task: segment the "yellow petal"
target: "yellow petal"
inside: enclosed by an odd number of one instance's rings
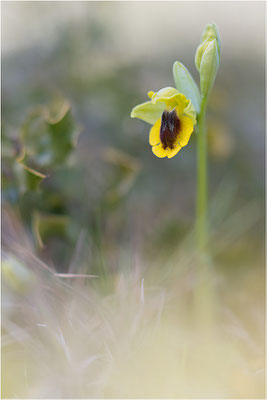
[[[174,157],[181,149],[182,147],[178,145],[177,144],[175,148],[170,150],[171,149],[167,149],[168,151],[167,157],[170,158]]]
[[[183,147],[187,145],[191,135],[194,129],[194,126],[192,121],[189,117],[183,116],[180,118],[181,124],[181,130],[179,134],[177,139],[179,144]]]
[[[176,109],[178,113],[178,115],[181,115],[187,107],[190,102],[182,93],[180,93],[175,96],[175,102],[174,106]]]
[[[152,151],[157,157],[162,158],[166,157],[166,151],[167,150],[163,149],[161,142],[160,144],[152,147]]]
[[[170,111],[175,107],[176,107],[179,114],[182,114],[184,110],[188,105],[190,102],[183,94],[178,92],[177,89],[170,87],[166,87],[156,92],[152,95],[151,100],[153,104],[161,103],[165,103],[167,109]]]
[[[182,147],[177,144],[174,149],[168,149],[170,148],[164,149],[161,143],[159,145],[152,147],[152,151],[157,157],[162,158],[166,157],[170,158],[174,157],[180,150],[181,148]]]
[[[150,131],[149,138],[149,144],[152,146],[154,146],[160,143],[160,134],[161,118],[159,118],[153,126]]]

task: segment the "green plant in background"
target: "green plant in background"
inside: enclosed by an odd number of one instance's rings
[[[151,91],[148,94],[151,100],[134,107],[131,113],[131,118],[138,118],[152,125],[149,136],[149,142],[155,155],[161,158],[166,157],[171,158],[175,156],[181,149],[187,145],[196,124],[198,143],[197,192],[197,235],[198,251],[205,252],[207,236],[207,145],[205,121],[206,109],[208,97],[214,83],[219,64],[220,52],[220,41],[218,31],[215,24],[208,24],[202,35],[200,44],[196,52],[195,63],[200,75],[200,92],[194,80],[184,65],[177,61],[173,64],[173,74],[176,88],[168,87],[162,89],[155,93]]]
[[[94,180],[95,172],[92,167],[91,177],[77,161],[76,144],[81,128],[75,119],[69,102],[61,97],[57,97],[43,105],[35,106],[28,114],[17,131],[12,131],[8,125],[3,130],[3,151],[2,155],[3,167],[3,196],[5,207],[12,205],[33,237],[37,252],[44,258],[57,265],[57,269],[66,271],[69,267],[72,255],[77,245],[81,232],[85,232],[93,252],[98,254],[94,258],[89,268],[101,274],[103,267],[104,253],[102,248],[104,242],[108,243],[112,238],[105,238],[105,229],[111,214],[117,214],[133,184],[140,169],[140,164],[126,153],[115,148],[107,147],[102,150],[99,159],[102,165],[98,167],[99,182],[87,191],[86,182],[90,179]],[[101,257],[101,263],[97,261]]]
[[[44,249],[44,242],[51,237],[61,236],[66,242],[71,243],[68,232],[69,226],[69,219],[65,205],[64,195],[55,200],[55,194],[47,182],[61,170],[65,168],[65,175],[73,162],[71,162],[73,151],[76,145],[79,132],[79,128],[74,120],[69,102],[62,98],[57,97],[46,105],[40,105],[34,108],[25,119],[19,130],[17,137],[11,139],[11,135],[4,134],[3,139],[4,150],[3,155],[3,195],[5,201],[14,205],[18,213],[27,227],[31,230],[38,251]]]
[[[38,106],[30,113],[21,127],[19,135],[15,140],[9,139],[7,135],[3,137],[4,149],[4,160],[8,159],[12,162],[12,167],[10,173],[13,173],[17,184],[13,186],[18,190],[18,193],[23,194],[28,191],[34,191],[38,190],[40,183],[48,176],[59,168],[63,163],[67,164],[71,154],[76,145],[79,130],[72,116],[70,104],[66,100],[60,99],[56,99],[46,106]],[[5,182],[7,186],[11,180]]]

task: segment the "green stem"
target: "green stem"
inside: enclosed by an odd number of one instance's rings
[[[206,112],[207,98],[203,97],[201,102],[201,106],[198,121],[197,148],[197,215],[196,224],[197,246],[198,252],[202,254],[206,254],[207,238],[207,147],[206,128],[205,124],[206,116]]]
[[[195,301],[198,325],[209,330],[214,320],[213,303],[214,305],[214,296],[212,284],[212,274],[211,261],[209,257],[208,246],[208,231],[207,208],[207,145],[206,122],[206,117],[207,97],[202,97],[200,111],[198,119],[197,146],[197,196],[196,229],[197,251],[197,284],[195,294]]]

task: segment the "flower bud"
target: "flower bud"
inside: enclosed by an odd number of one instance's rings
[[[201,61],[200,68],[200,85],[202,96],[206,97],[209,93],[214,83],[218,68],[219,64],[219,59],[218,48],[215,39],[208,44],[205,50]]]
[[[201,43],[207,40],[209,40],[211,41],[215,39],[217,40],[218,47],[218,51],[220,54],[220,48],[221,46],[219,33],[216,25],[214,24],[208,24],[202,34],[201,39]]]
[[[195,64],[200,74],[200,82],[201,92],[202,96],[207,96],[213,85],[215,79],[219,64],[220,56],[220,39],[219,34],[217,28],[215,24],[208,24],[202,34],[201,38],[201,42],[197,49],[195,57]]]

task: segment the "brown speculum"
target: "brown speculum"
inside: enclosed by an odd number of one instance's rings
[[[180,131],[181,126],[181,122],[175,110],[173,110],[169,112],[165,110],[162,114],[161,121],[160,134],[160,138],[163,148],[165,149],[170,148],[168,149],[173,149],[176,140]]]

